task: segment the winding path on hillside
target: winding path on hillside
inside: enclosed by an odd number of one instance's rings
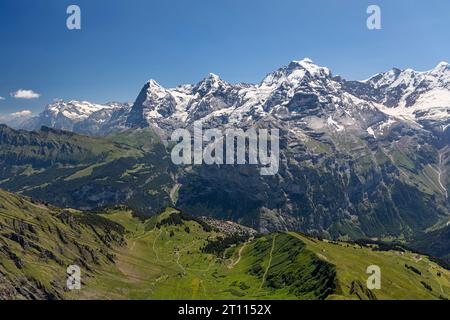
[[[262,289],[264,284],[265,283],[268,272],[271,266],[273,255],[273,253],[275,245],[275,241],[276,235],[273,235],[272,241],[272,245],[271,250],[269,256],[269,262],[264,274],[262,280],[260,287],[260,289]]]
[[[430,163],[428,166],[437,174],[438,179],[438,186],[442,191],[446,198],[448,198],[448,192],[442,181],[443,169],[442,171],[443,163],[443,158],[442,160],[443,155],[440,151],[439,153],[439,158],[437,166],[437,168],[433,167]]]
[[[441,152],[439,152],[439,157],[438,174],[438,180],[441,187],[444,191],[446,196],[447,199],[448,197],[448,192],[446,188],[443,184],[441,179],[442,175],[443,159],[443,153]]]
[[[247,240],[239,250],[238,252],[238,256],[237,260],[233,262],[232,260],[228,267],[227,265],[228,269],[233,269],[240,261],[242,257],[242,253],[245,248],[254,238],[252,236],[248,241]]]

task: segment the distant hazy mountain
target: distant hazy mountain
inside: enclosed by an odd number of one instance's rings
[[[77,132],[78,133],[94,135],[105,135],[111,133],[111,131],[116,131],[125,129],[126,118],[131,106],[126,103],[120,103],[114,102],[103,105],[82,101],[71,101],[67,102],[60,100],[52,104],[48,105],[44,111],[36,117],[34,117],[21,124],[17,127],[32,130],[38,129],[43,126],[59,129]]]
[[[30,110],[21,110],[23,111],[19,111],[7,114],[0,114],[0,124],[5,124],[12,127],[16,128],[20,128],[25,127],[30,128],[30,121],[33,117],[33,112]]]

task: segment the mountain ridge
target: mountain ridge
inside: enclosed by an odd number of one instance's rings
[[[378,109],[382,115],[395,121],[399,118],[418,123],[431,122],[438,123],[444,133],[448,127],[448,106],[450,82],[450,68],[448,63],[442,62],[430,71],[421,72],[410,69],[402,70],[395,67],[389,71],[377,74],[364,81],[348,81],[339,77],[334,77],[330,69],[316,65],[308,58],[293,62],[265,76],[259,84],[230,84],[214,74],[210,74],[196,84],[183,85],[173,88],[165,88],[152,79],[148,81],[133,104],[123,103],[110,103],[102,105],[87,102],[71,101],[67,102],[59,101],[49,105],[44,112],[21,125],[22,128],[37,129],[43,125],[73,131],[84,134],[105,135],[130,128],[156,125],[166,127],[166,118],[173,118],[171,126],[181,126],[173,122],[190,122],[201,119],[207,123],[211,117],[227,118],[234,126],[240,121],[246,121],[249,116],[257,118],[263,117],[274,105],[270,101],[277,98],[292,99],[292,91],[298,91],[299,86],[308,86],[308,82],[320,86],[324,79],[329,79],[329,85],[324,86],[328,91],[339,90],[352,96],[342,96],[341,99],[364,100],[366,107]],[[426,111],[423,105],[432,104],[432,110]],[[447,105],[439,106],[443,100]],[[238,113],[234,120],[232,113]],[[337,126],[345,127],[345,122]],[[343,100],[344,105],[351,103]],[[264,110],[258,110],[260,104]],[[400,106],[401,99],[404,106]]]

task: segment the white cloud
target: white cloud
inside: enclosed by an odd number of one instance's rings
[[[15,98],[22,99],[36,99],[40,97],[40,94],[35,92],[32,90],[19,89],[18,91],[11,93],[11,96]]]
[[[24,110],[16,112],[10,114],[11,117],[28,117],[32,115],[34,113],[30,110]]]
[[[0,100],[5,100],[5,98],[0,96]]]
[[[9,125],[13,127],[20,127],[22,123],[23,123],[29,119],[33,116],[33,112],[30,110],[22,110],[17,112],[6,114],[0,114],[0,124],[3,123]]]

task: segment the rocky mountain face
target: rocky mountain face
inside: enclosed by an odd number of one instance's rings
[[[416,236],[410,245],[413,249],[419,252],[425,252],[433,256],[441,259],[447,263],[450,268],[450,224],[447,225],[432,231],[422,233]]]
[[[310,59],[293,62],[268,75],[257,85],[242,84],[232,85],[211,74],[196,85],[165,89],[152,80],[144,87],[132,108],[127,123],[130,127],[153,127],[169,134],[173,129],[181,127],[190,128],[194,121],[202,120],[204,128],[225,128],[274,127],[281,129],[281,165],[279,173],[273,177],[261,177],[255,169],[247,166],[194,167],[181,173],[178,178],[179,188],[178,206],[189,212],[199,211],[217,216],[225,216],[264,230],[295,229],[336,237],[347,235],[352,237],[407,236],[449,218],[448,186],[449,134],[448,130],[450,98],[448,64],[442,63],[428,73],[395,69],[360,82],[334,77],[329,69],[315,65]]]
[[[425,72],[395,69],[375,76],[365,81],[350,81],[334,76],[328,68],[318,66],[308,59],[295,61],[269,74],[259,84],[230,84],[212,73],[195,85],[185,85],[170,89],[164,88],[152,79],[145,85],[132,106],[102,107],[61,102],[56,109],[49,106],[39,119],[51,119],[47,124],[87,134],[103,135],[124,130],[151,127],[165,140],[177,128],[191,128],[194,122],[201,120],[205,128],[233,128],[268,127],[280,129],[280,169],[275,176],[262,177],[255,166],[192,166],[172,168],[170,173],[173,185],[171,196],[176,205],[189,213],[231,219],[263,231],[294,229],[329,237],[408,237],[449,219],[450,203],[448,197],[450,147],[449,149],[450,69],[448,64],[442,63],[432,70]]]

